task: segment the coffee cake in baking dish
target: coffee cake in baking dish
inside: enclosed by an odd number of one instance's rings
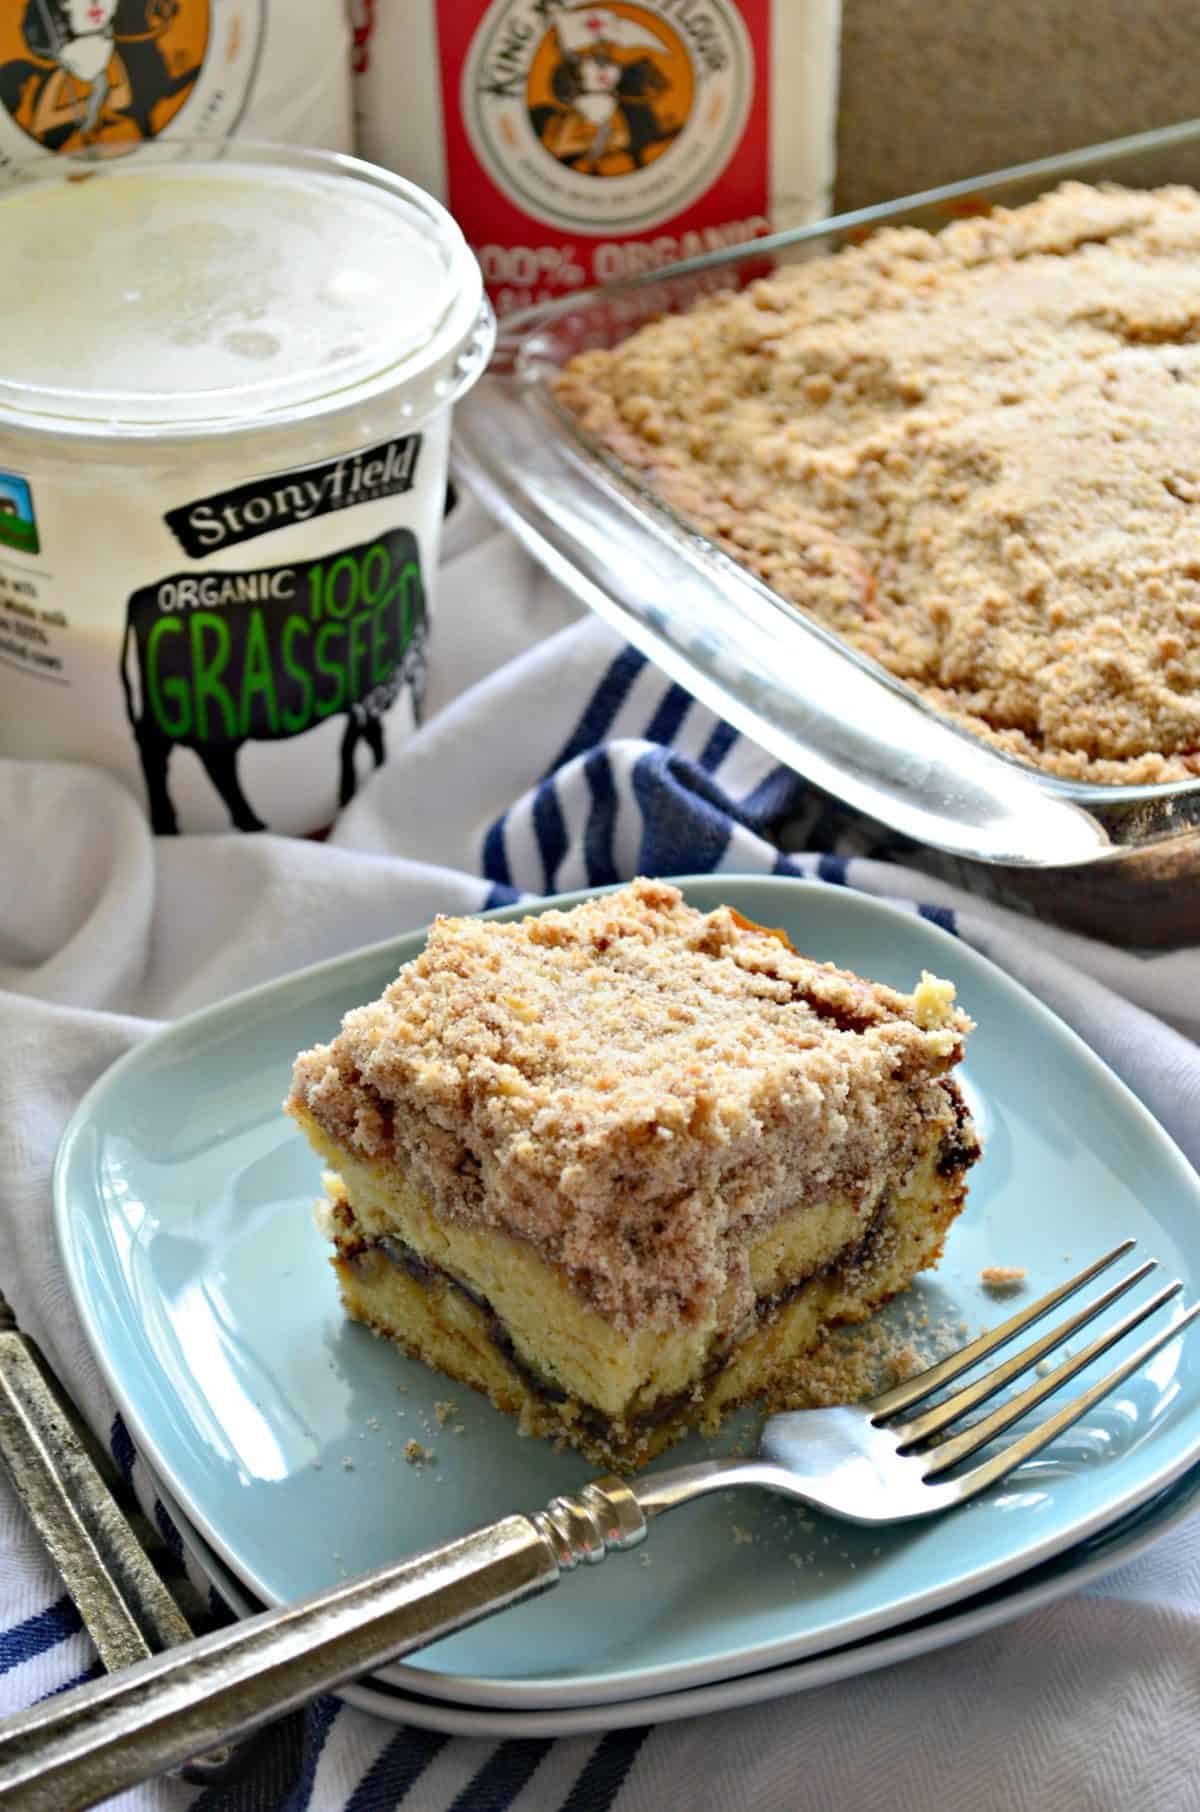
[[[785,939],[724,908],[702,915],[672,885],[643,880],[575,907],[504,923],[444,918],[379,1000],[348,1013],[335,1040],[299,1056],[288,1106],[331,1169],[321,1216],[348,1313],[440,1372],[483,1390],[529,1432],[563,1437],[602,1463],[635,1466],[694,1425],[713,1428],[726,1408],[755,1397],[780,1402],[803,1381],[805,1357],[828,1324],[863,1318],[938,1258],[947,1229],[960,1208],[979,1143],[953,1074],[970,1026],[948,984],[925,974],[909,996],[798,954]]]
[[[556,393],[587,435],[634,469],[656,495],[781,594],[995,747],[1064,778],[1121,785],[1194,779],[1200,772],[1200,196],[1185,187],[1146,192],[1071,183],[1025,207],[956,222],[938,234],[899,226],[642,327],[613,349],[586,350],[563,368]]]

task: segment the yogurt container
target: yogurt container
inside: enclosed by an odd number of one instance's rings
[[[112,771],[144,802],[155,832],[267,829],[308,834],[327,827],[367,773],[395,752],[420,719],[438,541],[446,491],[450,406],[487,364],[494,332],[478,266],[449,213],[412,184],[349,157],[274,147],[176,143],[98,161],[61,160],[0,193],[0,755],[89,761]]]

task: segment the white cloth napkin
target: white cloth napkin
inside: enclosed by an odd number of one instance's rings
[[[81,1095],[115,1058],[163,1021],[313,961],[424,923],[433,915],[645,872],[792,871],[906,901],[1004,965],[1081,1031],[1200,1163],[1200,948],[1138,957],[987,907],[900,866],[844,853],[862,847],[862,827],[814,802],[804,787],[577,609],[468,500],[451,516],[437,614],[430,720],[414,743],[362,791],[328,844],[233,836],[153,841],[136,803],[99,772],[0,762],[0,1287],[154,1512],[154,1495],[83,1340],[65,1289],[50,1226],[49,1174],[59,1134]],[[884,1672],[764,1706],[645,1731],[548,1742],[451,1739],[391,1726],[327,1699],[265,1741],[257,1768],[241,1785],[203,1791],[159,1782],[113,1802],[145,1812],[388,1812],[655,1812],[686,1803],[700,1812],[845,1807],[1011,1812],[1054,1805],[1057,1812],[1196,1812],[1200,1790],[1200,1518],[1088,1591],[973,1641]],[[11,1494],[0,1489],[0,1713],[26,1706],[95,1667],[78,1618]],[[789,845],[816,825],[823,852],[781,856],[774,835],[787,823]]]

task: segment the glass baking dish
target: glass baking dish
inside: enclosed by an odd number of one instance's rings
[[[1019,204],[1068,179],[1149,187],[1178,182],[1200,187],[1199,119],[952,185],[671,265],[621,284],[593,289],[508,317],[488,374],[455,411],[454,458],[459,472],[553,574],[691,692],[812,782],[909,841],[922,864],[972,889],[1122,942],[1155,946],[1200,936],[1200,781],[1122,787],[1063,781],[998,751],[939,713],[913,690],[814,622],[681,519],[628,468],[584,434],[553,394],[553,377],[566,360],[587,347],[613,346],[650,317],[685,308],[713,290],[740,286],[781,263],[836,249],[886,223],[940,227],[965,213]]]

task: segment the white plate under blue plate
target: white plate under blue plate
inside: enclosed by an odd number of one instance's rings
[[[1172,1485],[1104,1530],[1022,1576],[916,1623],[790,1664],[676,1692],[594,1705],[535,1710],[498,1709],[448,1703],[398,1688],[375,1676],[340,1689],[339,1696],[365,1711],[391,1721],[452,1734],[496,1739],[562,1737],[668,1722],[761,1703],[893,1665],[983,1633],[1088,1586],[1136,1556],[1196,1513],[1200,1498],[1200,1467],[1195,1467]],[[190,1525],[165,1489],[162,1495],[194,1559],[229,1606],[245,1616],[261,1609]]]
[[[131,1052],[94,1087],[67,1130],[56,1171],[56,1220],[68,1275],[86,1329],[139,1445],[201,1535],[260,1599],[278,1603],[580,1485],[589,1474],[582,1458],[518,1436],[511,1421],[343,1320],[311,1214],[319,1167],[280,1107],[295,1051],[332,1034],[344,1010],[375,995],[424,942],[417,934],[322,965],[188,1018]],[[567,1579],[550,1595],[451,1637],[386,1672],[391,1684],[453,1702],[528,1710],[631,1700],[776,1667],[926,1616],[1063,1552],[1162,1490],[1200,1458],[1200,1335],[1174,1342],[1018,1479],[947,1517],[883,1532],[829,1522],[757,1493],[702,1500],[653,1530],[644,1550]],[[784,926],[800,948],[907,989],[924,966],[951,977],[977,1023],[965,1072],[988,1147],[935,1279],[920,1286],[934,1317],[979,1327],[1000,1314],[977,1283],[987,1264],[1021,1264],[1037,1294],[1127,1236],[1200,1294],[1200,1179],[1143,1108],[1063,1025],[997,969],[919,917],[817,882],[718,875],[686,883],[687,898],[703,909],[725,901],[757,921]],[[414,1437],[437,1453],[429,1465],[406,1464],[403,1445]],[[456,1393],[461,1408],[444,1428],[434,1419],[434,1403]],[[668,1466],[705,1451],[697,1439],[663,1457]]]

